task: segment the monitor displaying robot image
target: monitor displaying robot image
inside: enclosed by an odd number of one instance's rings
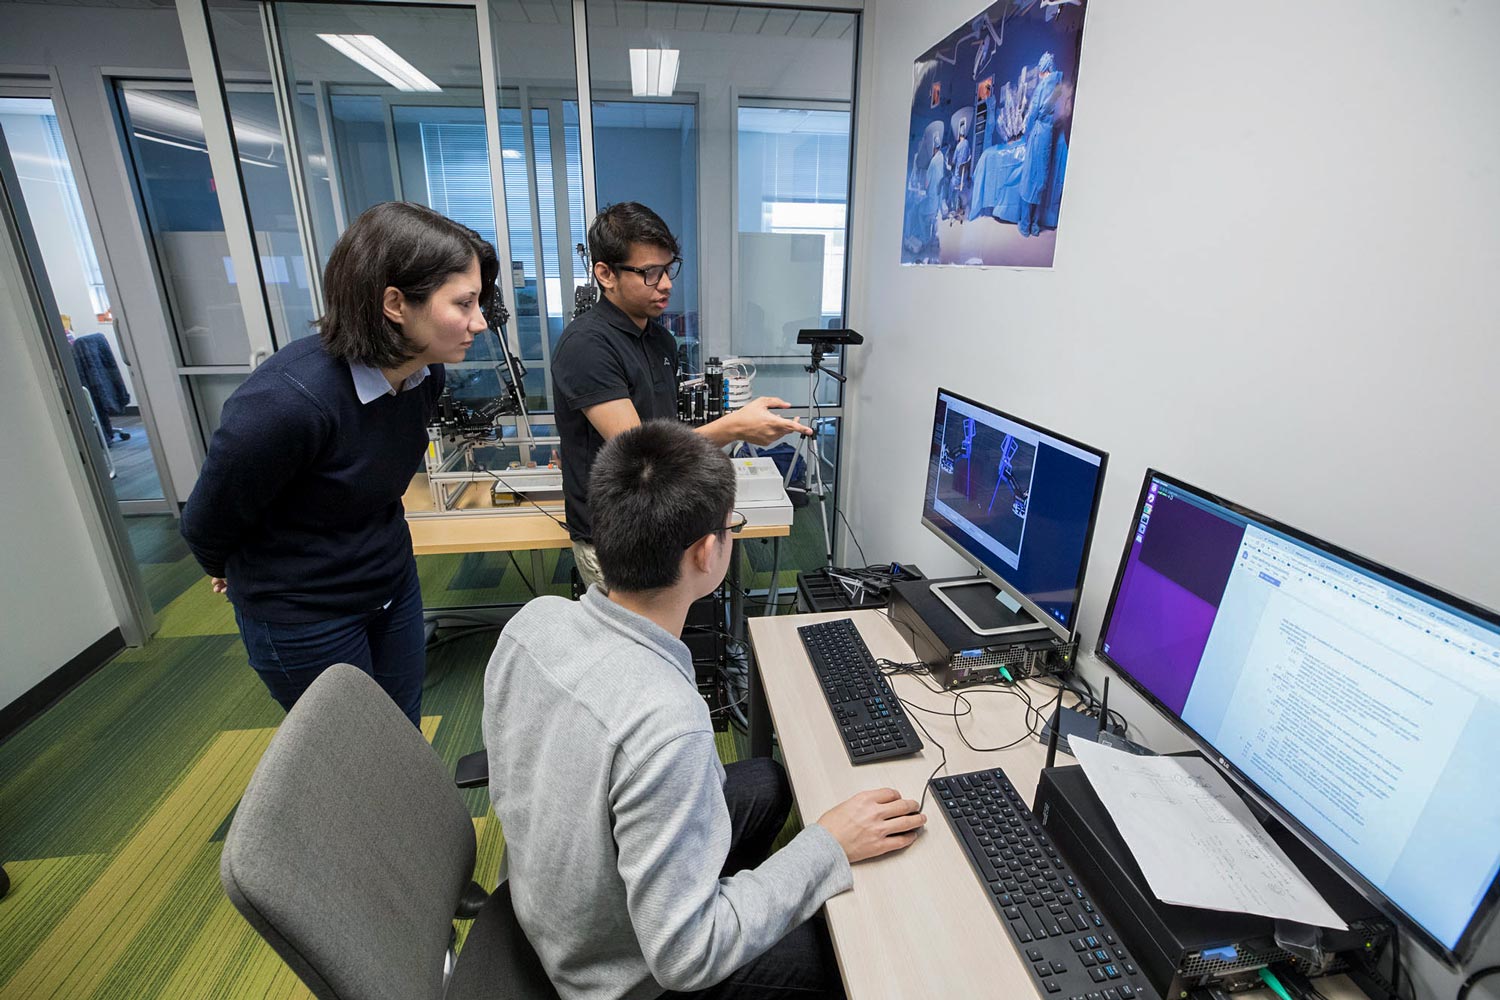
[[[1500,775],[1492,763],[1500,739],[1500,616],[1162,474],[1147,471],[1102,629],[1098,652],[1285,823],[1373,901],[1441,956],[1466,955],[1500,900]]]
[[[936,488],[937,503],[969,524],[977,527],[989,539],[997,543],[997,555],[1013,568],[1018,564],[1025,531],[1027,507],[1035,466],[1036,442],[980,423],[977,418],[954,408],[948,412],[942,431],[942,452]]]
[[[1075,628],[1077,605],[1107,457],[1104,453],[944,389],[938,389],[922,523],[973,564],[1001,593],[995,621],[981,621],[974,602],[993,602],[993,597],[971,594],[961,598],[949,584],[934,590],[975,631],[984,634],[1047,629],[1067,639]],[[1002,625],[1008,613],[1014,624]]]

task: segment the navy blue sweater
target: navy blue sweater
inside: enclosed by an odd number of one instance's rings
[[[208,575],[227,578],[229,599],[247,616],[269,622],[312,622],[377,609],[396,596],[396,588],[415,567],[401,499],[428,446],[425,428],[445,381],[442,366],[431,366],[429,376],[417,387],[361,405],[347,364],[326,354],[316,336],[295,341],[262,364],[227,400],[199,478],[183,512],[181,534]]]

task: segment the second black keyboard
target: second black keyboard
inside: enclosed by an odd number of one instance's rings
[[[1023,954],[1033,972],[1035,987],[1049,1000],[1156,1000],[1158,996],[1096,906],[1002,770],[994,769],[932,779],[930,785],[979,880],[1018,951]]]
[[[799,627],[798,632],[814,668],[852,764],[856,765],[918,753],[923,746],[897,697],[850,619],[838,619]]]

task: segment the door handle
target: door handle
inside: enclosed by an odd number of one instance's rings
[[[255,349],[251,354],[249,364],[251,371],[254,371],[264,360],[270,356],[271,351],[263,348]]]

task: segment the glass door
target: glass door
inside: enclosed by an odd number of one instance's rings
[[[42,106],[5,104],[0,112],[0,241],[4,241],[8,262],[0,279],[0,293],[12,308],[11,318],[23,332],[34,331],[40,342],[36,345],[52,371],[61,405],[83,464],[74,483],[85,518],[96,512],[102,524],[103,538],[117,573],[105,582],[121,616],[121,630],[128,644],[140,645],[155,628],[155,620],[142,578],[140,560],[132,548],[113,483],[119,478],[109,447],[120,440],[96,399],[103,386],[92,381],[94,373],[108,382],[108,389],[118,396],[123,393],[118,370],[110,375],[105,338],[93,342],[69,334],[49,273],[55,264],[64,283],[75,279],[76,257],[46,251],[56,234],[48,231],[45,241],[33,219],[45,219],[40,230],[56,230],[62,216],[40,216],[34,213],[57,210],[47,199],[60,199],[67,193],[41,187],[36,172],[55,181],[56,158],[35,151],[45,147],[45,128],[40,139],[34,129],[45,117]],[[7,469],[12,482],[27,487],[29,469]],[[18,158],[32,178],[23,182],[15,162]],[[29,357],[10,358],[12,363],[30,367]],[[19,155],[12,156],[12,135]]]
[[[64,139],[63,125],[50,96],[25,96],[27,88],[0,88],[0,129],[4,129],[17,175],[21,196],[32,219],[48,220],[37,232],[38,246],[57,304],[70,349],[83,379],[117,499],[133,508],[165,513],[162,459],[153,447],[154,433],[110,297],[85,215],[79,187]]]

